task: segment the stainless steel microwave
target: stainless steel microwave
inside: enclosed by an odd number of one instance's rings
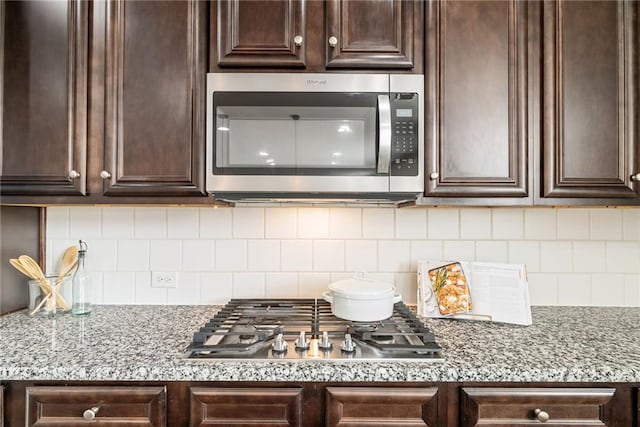
[[[210,73],[207,78],[206,138],[207,142],[206,181],[207,191],[217,199],[231,201],[327,201],[331,200],[393,202],[413,201],[424,189],[424,122],[423,75],[400,74]]]

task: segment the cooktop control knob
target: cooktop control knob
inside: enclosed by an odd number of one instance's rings
[[[317,344],[319,349],[325,350],[329,350],[332,348],[333,344],[331,340],[329,339],[327,331],[324,331],[321,338],[318,342]]]
[[[295,341],[295,345],[296,349],[307,349],[310,347],[310,343],[309,339],[306,338],[305,333],[304,331],[301,331],[298,338]]]
[[[278,334],[275,338],[273,343],[272,344],[272,349],[273,351],[278,353],[282,353],[287,351],[287,343],[284,339],[282,334]]]
[[[344,340],[341,346],[341,351],[349,353],[354,352],[355,352],[356,348],[356,346],[352,339],[350,334],[346,332],[344,339]]]

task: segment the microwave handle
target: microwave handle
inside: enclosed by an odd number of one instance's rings
[[[377,169],[377,173],[389,173],[390,160],[391,154],[391,140],[392,136],[391,127],[391,111],[389,95],[378,95],[379,130],[379,147]]]

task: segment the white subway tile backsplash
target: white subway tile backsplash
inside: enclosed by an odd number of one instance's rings
[[[214,270],[215,263],[214,254],[214,240],[182,240],[182,271],[210,271]]]
[[[417,275],[410,273],[396,273],[394,276],[394,284],[396,288],[396,292],[399,293],[402,298],[402,301],[408,304],[417,304]]]
[[[406,302],[415,303],[416,266],[419,260],[449,259],[525,263],[529,273],[531,300],[533,304],[620,305],[640,306],[640,209],[476,208],[405,208],[401,209],[346,207],[246,207],[237,208],[145,207],[52,207],[47,210],[46,271],[56,275],[62,253],[81,238],[89,243],[87,264],[94,280],[95,302],[113,304],[223,304],[233,297],[320,297],[330,282],[351,277],[354,271],[366,271],[369,277],[395,283]],[[178,272],[178,288],[151,288],[151,271]],[[612,277],[617,283],[608,287]]]
[[[399,239],[425,240],[427,236],[427,210],[422,208],[404,208],[395,210],[395,238]]]
[[[266,273],[265,296],[269,298],[289,298],[297,296],[298,292],[298,274],[292,272],[288,273],[274,272]]]
[[[103,282],[104,274],[99,272],[90,273],[91,283],[92,290],[91,293],[93,297],[93,304],[104,304],[103,291]]]
[[[329,236],[330,225],[329,208],[298,208],[298,238],[328,238]]]
[[[588,209],[561,209],[557,211],[558,225],[558,239],[565,240],[585,240],[590,238],[589,211]]]
[[[459,239],[459,210],[450,208],[432,208],[428,210],[428,239]]]
[[[592,301],[597,302],[597,305],[602,306],[624,306],[625,283],[624,274],[615,274],[608,273],[604,274],[592,274]]]
[[[573,265],[574,271],[587,272],[602,272],[606,271],[606,255],[605,242],[587,241],[577,241],[573,243]]]
[[[234,298],[261,298],[266,296],[265,285],[265,273],[251,272],[244,273],[233,273],[233,286],[232,293]]]
[[[491,262],[506,263],[508,260],[507,245],[507,241],[477,241],[475,249],[475,260],[482,262]]]
[[[199,213],[200,217],[199,226],[200,238],[217,239],[227,239],[232,237],[232,213],[234,210],[230,208],[201,208]]]
[[[265,208],[265,237],[268,239],[274,238],[285,239],[295,239],[298,234],[298,212],[296,208]]]
[[[176,272],[182,270],[182,242],[179,240],[150,240],[150,271],[167,272]]]
[[[508,244],[508,263],[525,264],[528,272],[540,272],[540,243],[536,241],[510,241]]]
[[[395,234],[394,214],[394,210],[385,208],[370,208],[362,210],[362,230],[364,239],[393,239]]]
[[[460,212],[460,239],[470,240],[475,239],[477,240],[490,239],[492,234],[492,212],[488,209],[462,209]]]
[[[606,271],[610,272],[631,273],[640,273],[640,242],[606,242]]]
[[[591,279],[591,274],[558,274],[558,281],[562,284],[558,288],[558,304],[571,306],[582,305],[591,305],[592,300]]]
[[[345,242],[342,240],[318,240],[313,242],[313,271],[340,271],[344,270],[345,256]]]
[[[248,271],[280,271],[280,241],[276,240],[248,240]]]
[[[354,239],[362,237],[362,210],[358,208],[331,208],[329,211],[330,224],[329,237],[333,239]]]
[[[593,240],[622,240],[623,232],[622,215],[622,211],[618,209],[590,209],[590,238]]]
[[[554,241],[544,241],[540,243],[541,261],[541,271],[550,273],[569,272],[573,272],[573,258],[572,243],[570,242]]]
[[[69,208],[57,207],[47,208],[46,216],[47,238],[50,239],[69,239]]]
[[[167,288],[155,288],[151,287],[151,273],[147,272],[137,272],[135,275],[135,303],[142,305],[166,305],[168,301],[167,293]]]
[[[70,209],[69,228],[69,237],[72,239],[80,239],[84,240],[100,238],[102,237],[102,209],[98,207],[78,207]]]
[[[215,240],[215,269],[218,271],[247,271],[247,240]]]
[[[410,241],[406,240],[380,240],[378,243],[378,271],[383,272],[407,272],[411,271],[411,267],[410,263],[411,259],[410,245]]]
[[[464,241],[444,241],[443,246],[443,258],[446,260],[474,261],[475,257],[475,241]]]
[[[313,267],[313,260],[312,253],[313,241],[309,240],[283,240],[281,243],[281,271],[311,271]]]
[[[199,208],[167,208],[167,237],[170,239],[194,239],[199,237]]]
[[[264,238],[264,208],[235,208],[233,212],[232,223],[232,234],[234,238]]]
[[[150,244],[148,240],[117,240],[117,271],[131,271],[148,272],[149,270],[150,249],[149,248]]]
[[[128,207],[110,207],[102,209],[102,233],[105,238],[114,239],[134,239],[134,208]]]
[[[200,274],[200,304],[207,305],[213,304],[218,305],[226,304],[232,297],[233,283],[233,277],[232,273],[205,272]]]
[[[366,272],[377,271],[378,263],[378,241],[374,240],[347,240],[345,243],[345,269],[348,271],[359,271]]]
[[[177,277],[177,288],[167,288],[167,300],[170,305],[183,305],[200,304],[200,277],[199,273],[193,272],[180,272]]]
[[[498,208],[493,210],[492,219],[492,235],[494,239],[500,239],[504,240],[509,239],[523,239],[524,235],[524,217],[522,209],[506,209]]]
[[[557,221],[556,210],[551,208],[538,208],[534,209],[527,209],[524,213],[524,237],[528,240],[555,240],[557,236]]]
[[[161,239],[166,238],[166,208],[134,208],[134,232],[135,238],[144,239]]]

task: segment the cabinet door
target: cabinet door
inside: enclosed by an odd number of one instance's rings
[[[413,427],[437,425],[437,388],[377,387],[326,387],[326,426],[331,427],[337,426],[350,427],[368,427],[375,425]]]
[[[206,2],[194,1],[120,1],[107,3],[106,91],[104,174],[104,195],[138,195],[185,196],[202,194],[204,182],[204,124],[206,61]]]
[[[514,388],[466,387],[462,389],[461,406],[462,427],[471,427],[479,425],[521,426],[545,422],[551,425],[568,425],[601,426],[609,425],[606,413],[605,407],[614,395],[615,389],[611,388]]]
[[[37,425],[42,427],[63,425],[67,427],[83,426],[93,422],[102,426],[125,427],[144,426],[153,427],[166,425],[166,392],[164,387],[141,387],[129,386],[125,387],[57,386],[26,387],[27,426]]]
[[[217,29],[217,38],[212,39],[212,44],[217,42],[217,66],[222,67],[305,67],[305,54],[307,44],[305,38],[305,0],[275,0],[271,1],[255,0],[222,0],[217,3],[218,24]]]
[[[632,1],[567,1],[545,2],[543,12],[543,99],[544,107],[542,139],[543,157],[542,197],[633,199],[639,195],[640,185],[632,180],[639,171],[638,113],[637,108],[639,84],[638,57],[638,2]]]
[[[75,0],[59,1],[0,1],[0,103],[3,109],[0,118],[1,149],[0,156],[0,193],[4,195],[81,195],[85,193],[87,113],[87,78],[88,2]]]
[[[4,386],[0,385],[0,427],[4,427]]]
[[[426,168],[425,197],[500,197],[523,198],[522,203],[527,202],[529,173],[528,164],[529,129],[527,125],[529,84],[528,61],[535,60],[528,47],[529,28],[535,22],[529,15],[527,2],[517,1],[453,1],[431,2],[427,13],[425,122]]]
[[[302,419],[302,388],[226,388],[204,387],[191,387],[191,420],[190,425],[194,427],[208,425],[230,425],[241,426],[248,425],[291,426],[303,426]]]
[[[423,1],[389,0],[370,1],[366,0],[326,0],[326,36],[325,43],[327,68],[389,68],[410,69],[417,65],[414,61],[414,50],[417,46],[414,38],[420,40],[423,36]]]

